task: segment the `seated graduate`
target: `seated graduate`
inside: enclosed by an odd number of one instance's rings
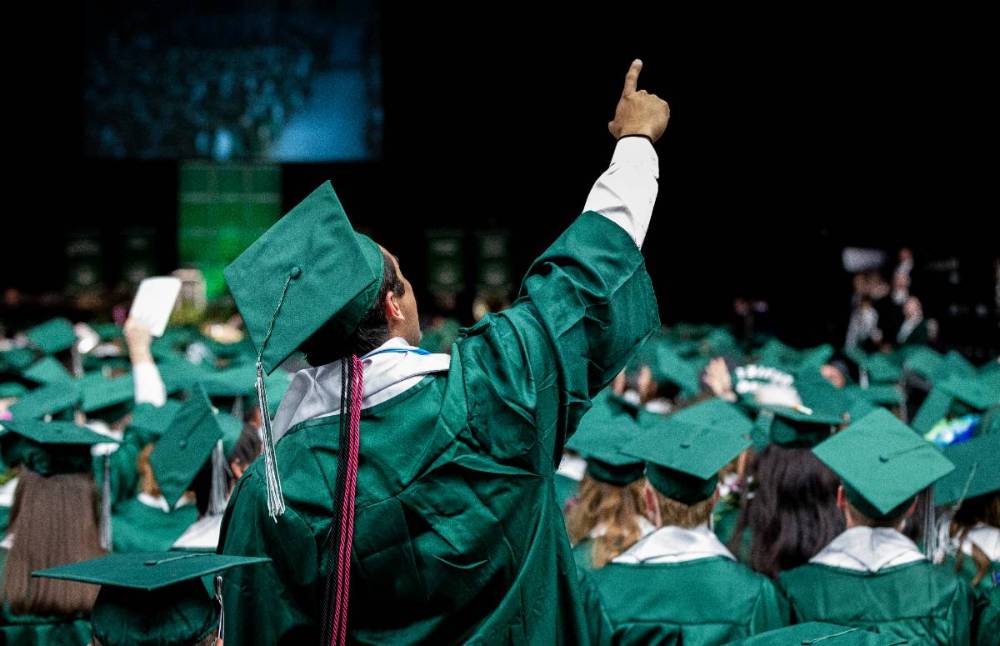
[[[956,469],[938,482],[935,487],[935,504],[946,509],[941,518],[938,542],[939,558],[943,566],[958,573],[975,588],[985,592],[996,585],[995,580],[1000,569],[1000,434],[989,433],[943,449],[945,456],[956,465]]]
[[[731,550],[739,554],[745,542],[745,532],[749,531],[749,567],[774,579],[780,572],[804,564],[843,529],[843,518],[836,506],[837,479],[830,470],[813,455],[810,448],[828,437],[843,419],[839,415],[817,407],[762,406],[753,431],[754,444],[758,451],[748,466],[749,494],[741,498],[741,508],[729,545]]]
[[[751,422],[734,423],[731,417],[718,415],[716,407],[702,407],[684,423],[671,417],[649,427],[622,448],[623,453],[647,460],[648,493],[661,527],[618,556],[609,565],[590,574],[614,628],[615,644],[719,644],[786,625],[788,618],[787,606],[771,580],[742,566],[714,534],[710,526],[713,507],[718,496],[718,471],[750,444]]]
[[[780,574],[780,583],[790,603],[794,621],[821,621],[873,629],[921,644],[969,644],[974,616],[973,590],[955,574],[934,566],[908,537],[899,532],[905,518],[912,513],[918,493],[955,468],[934,445],[925,440],[887,411],[879,408],[816,447],[813,453],[842,479],[836,500],[848,527],[805,565]]]
[[[620,448],[641,430],[636,419],[638,408],[605,390],[596,401],[594,407],[582,418],[576,434],[568,442],[566,447],[586,457],[586,469],[577,497],[566,513],[566,523],[576,562],[583,569],[600,568],[655,528],[648,518],[647,504],[643,494],[644,482],[644,464],[641,459],[621,453]]]
[[[33,572],[36,581],[63,584],[68,581],[88,584],[89,589],[99,587],[88,627],[88,643],[98,646],[213,646],[222,643],[220,599],[209,594],[202,580],[207,576],[217,575],[232,568],[253,566],[268,559],[208,554],[185,554],[173,552],[118,554]]]
[[[84,644],[87,638],[87,616],[94,601],[96,588],[76,583],[33,580],[29,574],[36,569],[98,557],[104,553],[100,540],[98,495],[91,473],[91,446],[109,439],[71,422],[21,419],[4,422],[4,431],[0,438],[5,463],[20,466],[19,480],[15,491],[8,532],[0,549],[0,575],[2,579],[2,606],[0,610],[0,643],[17,644]]]

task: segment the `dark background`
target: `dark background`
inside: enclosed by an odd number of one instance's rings
[[[697,13],[617,7],[541,15],[536,8],[508,5],[488,11],[435,8],[427,3],[382,4],[385,135],[382,161],[348,164],[289,164],[282,166],[284,207],[289,208],[325,179],[331,178],[352,219],[400,257],[404,271],[418,284],[424,272],[424,229],[444,225],[476,230],[492,224],[512,229],[517,276],[580,210],[591,184],[607,166],[614,143],[606,131],[629,61],[638,55],[646,64],[639,85],[671,102],[671,125],[658,145],[661,167],[659,200],[644,248],[665,321],[719,321],[728,316],[733,296],[744,294],[769,300],[776,330],[791,343],[840,342],[849,310],[850,278],[840,267],[840,250],[846,245],[914,248],[918,270],[933,261],[956,259],[958,275],[929,272],[913,288],[950,343],[998,347],[993,266],[1000,252],[996,196],[996,42],[987,38],[985,16],[848,11],[811,14],[714,9]],[[164,272],[176,267],[177,164],[169,161],[115,161],[86,158],[83,147],[83,26],[92,1],[66,14],[36,16],[37,36],[15,52],[8,94],[9,191],[1,283],[27,291],[58,290],[65,279],[64,233],[81,225],[98,229],[111,244],[124,228],[139,225],[156,229],[158,263]],[[105,245],[110,276],[117,266],[114,244]],[[985,319],[971,313],[982,303],[989,309]],[[262,3],[277,8],[301,3]]]

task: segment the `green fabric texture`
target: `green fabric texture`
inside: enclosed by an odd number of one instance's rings
[[[31,348],[27,347],[20,347],[0,352],[0,372],[11,374],[19,374],[31,365],[35,360],[35,354]]]
[[[862,513],[877,518],[890,515],[919,492],[956,468],[933,444],[926,441],[885,409],[878,409],[841,431],[813,449],[813,453],[841,479],[849,496]]]
[[[796,623],[819,621],[872,630],[884,635],[908,640],[913,644],[969,644],[975,603],[972,589],[954,574],[945,572],[925,560],[883,569],[874,573],[810,564],[780,573],[779,583],[791,605],[792,619]]]
[[[174,507],[179,499],[188,489],[200,470],[207,463],[216,444],[224,436],[221,427],[203,390],[198,387],[178,411],[171,426],[158,441],[150,456],[150,462],[163,495],[170,507]]]
[[[614,643],[623,645],[670,644],[719,644],[781,627],[788,623],[788,607],[774,585],[766,578],[727,558],[709,557],[684,562],[664,564],[626,564],[612,563],[590,573],[614,629]]]
[[[899,646],[911,643],[906,640],[890,635],[883,635],[858,628],[852,628],[821,622],[807,622],[770,631],[751,637],[732,642],[726,646]]]
[[[113,551],[117,553],[134,552],[168,551],[175,542],[198,517],[196,505],[190,504],[183,506],[168,513],[159,508],[148,506],[134,497],[118,505],[112,516]]]
[[[381,283],[384,262],[381,250],[371,239],[354,231],[331,184],[326,181],[281,219],[225,269],[224,275],[256,348],[261,351],[264,370],[270,373],[316,331],[329,322],[335,338],[346,338],[354,331],[364,315],[374,305]]]
[[[523,643],[588,644],[601,639],[585,590],[581,589],[553,484],[554,467],[566,441],[595,396],[622,368],[659,321],[653,290],[635,242],[618,226],[596,213],[585,213],[532,265],[517,301],[505,311],[487,316],[455,342],[448,372],[429,376],[397,397],[362,411],[354,541],[352,554],[350,640],[360,643]],[[320,606],[328,564],[325,540],[333,518],[339,418],[332,416],[306,421],[292,428],[277,444],[276,451],[288,510],[274,522],[268,517],[262,460],[255,461],[237,484],[223,521],[221,553],[272,556],[273,564],[234,573],[225,580],[226,639],[241,644],[309,643],[319,639]]]
[[[55,318],[26,330],[26,334],[31,344],[45,354],[54,354],[71,348],[76,341],[76,336],[71,322],[64,318]]]

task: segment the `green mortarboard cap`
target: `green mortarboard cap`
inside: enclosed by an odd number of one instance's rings
[[[17,398],[21,397],[28,392],[28,389],[22,384],[18,382],[7,382],[0,384],[0,399],[11,398]]]
[[[27,330],[26,334],[30,342],[41,351],[46,354],[54,354],[71,348],[76,341],[76,335],[71,322],[64,318],[55,318]]]
[[[212,369],[202,365],[192,363],[184,358],[175,358],[158,363],[158,368],[168,395],[185,390],[190,390],[197,383],[210,378],[215,374]]]
[[[923,489],[954,469],[954,465],[932,444],[926,441],[888,411],[879,408],[814,448],[813,453],[841,478],[848,498],[859,511],[872,518],[881,518],[891,515]]]
[[[817,369],[827,362],[834,352],[832,346],[824,344],[811,349],[798,350],[784,344],[779,340],[772,338],[759,351],[760,363],[771,365],[793,372],[810,369]]]
[[[253,345],[249,339],[245,338],[239,341],[231,343],[223,343],[206,336],[202,339],[209,351],[218,358],[223,359],[232,359],[242,355],[246,355],[255,356],[255,351]]]
[[[895,362],[885,354],[879,353],[868,356],[861,367],[867,372],[868,376],[869,382],[873,384],[882,384],[899,382],[901,378],[902,367]]]
[[[797,379],[795,383],[795,387],[803,406],[814,411],[822,411],[842,416],[850,411],[851,399],[844,389],[839,389],[835,387],[818,373],[810,371],[809,377]]]
[[[622,452],[647,461],[647,478],[652,486],[666,497],[690,505],[711,497],[716,489],[718,471],[751,444],[749,432],[752,425],[748,422],[738,428],[705,410],[689,417],[700,422],[696,424],[680,422],[671,416],[646,429],[637,437],[624,446]]]
[[[625,486],[642,478],[644,469],[642,460],[623,454],[620,450],[621,446],[627,442],[638,433],[640,427],[632,413],[609,394],[596,398],[591,409],[581,418],[577,431],[566,444],[566,448],[579,453],[587,459],[587,473],[596,480],[613,485]]]
[[[753,424],[737,406],[718,398],[712,398],[681,409],[670,415],[668,419],[688,424],[703,425],[710,425],[714,427],[725,427],[737,433],[746,434],[751,432]]]
[[[178,411],[170,427],[159,439],[150,457],[150,462],[162,493],[169,507],[173,508],[211,456],[213,450],[223,434],[207,396],[200,387],[196,387],[189,398]]]
[[[734,358],[738,358],[742,357],[742,349],[738,342],[729,330],[725,328],[715,328],[707,335],[700,345],[700,351],[704,354],[711,356],[725,356]]]
[[[4,462],[10,465],[22,463],[28,468],[43,476],[66,473],[89,472],[92,467],[90,447],[95,444],[116,443],[113,439],[72,423],[60,421],[50,422],[29,419],[17,421],[8,421],[4,423],[5,432],[2,436]]]
[[[962,414],[971,411],[982,411],[1000,402],[1000,392],[992,391],[975,377],[963,377],[953,374],[936,384],[924,401],[913,420],[913,429],[922,434],[927,433],[938,421],[955,413]]]
[[[198,643],[217,628],[219,620],[218,602],[207,591],[202,578],[232,568],[267,562],[269,558],[247,557],[196,552],[159,552],[155,553],[123,553],[34,572],[34,576],[74,581],[102,586],[91,613],[91,621],[94,637],[105,646],[187,646]]]
[[[944,362],[943,356],[929,347],[922,346],[916,348],[909,353],[904,361],[903,368],[907,371],[915,373],[933,381],[939,373]]]
[[[13,373],[20,373],[34,362],[35,356],[34,352],[30,348],[24,347],[19,348],[15,348],[0,353],[0,367],[4,372]]]
[[[183,404],[177,400],[167,399],[163,406],[158,407],[148,403],[139,403],[135,408],[129,426],[145,436],[151,441],[159,438],[169,429],[176,415]]]
[[[36,419],[51,415],[55,416],[64,413],[69,413],[80,399],[80,389],[75,381],[47,384],[27,393],[11,406],[10,411],[15,419]]]
[[[853,403],[860,399],[879,405],[886,406],[897,406],[904,403],[905,397],[903,392],[900,387],[894,384],[882,384],[878,385],[872,385],[867,388],[863,388],[859,386],[849,386],[844,389],[846,393]]]
[[[22,377],[36,383],[43,384],[72,381],[73,377],[63,366],[58,360],[51,356],[45,356],[24,371]]]
[[[956,375],[962,377],[975,377],[977,373],[975,366],[971,363],[962,355],[955,350],[951,350],[945,355],[944,364],[945,376]]]
[[[757,422],[758,430],[763,432],[769,442],[786,447],[812,447],[828,438],[836,426],[844,423],[844,418],[839,414],[806,407],[791,408],[780,406],[763,406],[759,412]]]
[[[369,238],[354,231],[331,184],[325,182],[266,232],[225,269],[225,277],[250,336],[261,355],[264,371],[270,373],[315,332],[327,323],[332,323],[334,335],[344,339],[354,332],[363,317],[375,304],[383,272],[383,256],[379,247]]]
[[[119,419],[128,413],[134,404],[134,380],[131,374],[124,375],[110,379],[99,372],[86,374],[80,380],[80,388],[82,396],[81,409],[90,416],[101,416],[110,419]]]
[[[677,385],[683,395],[690,397],[698,394],[700,387],[699,374],[693,365],[683,358],[673,350],[661,344],[656,351],[655,363],[651,367],[654,380],[658,383],[668,382]]]
[[[242,432],[243,426],[243,422],[230,414],[219,412],[216,417],[222,436],[223,449],[226,456],[230,455],[238,440]]]
[[[253,364],[224,369],[208,375],[201,380],[201,384],[209,397],[236,397],[252,395],[255,391],[256,370]]]
[[[910,643],[906,640],[891,634],[879,634],[855,627],[847,627],[821,622],[807,622],[768,631],[730,643],[726,646],[900,646]]]
[[[944,447],[944,455],[956,466],[955,470],[940,479],[935,486],[935,506],[954,505],[968,499],[1000,490],[1000,434],[992,433],[975,437],[965,442]]]

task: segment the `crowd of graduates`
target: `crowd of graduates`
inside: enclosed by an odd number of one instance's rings
[[[678,643],[719,644],[764,632],[772,638],[750,643],[793,643],[766,631],[815,622],[866,629],[884,635],[886,640],[843,634],[844,643],[996,644],[1000,634],[997,577],[1000,549],[1000,365],[995,359],[977,368],[955,351],[942,354],[925,345],[907,344],[897,350],[868,354],[857,348],[838,353],[829,345],[799,351],[772,338],[752,349],[741,346],[726,329],[703,326],[676,326],[651,339],[636,360],[595,403],[568,444],[555,481],[584,582],[601,598],[615,630],[616,643]],[[847,628],[813,626],[814,633],[795,632],[796,638],[838,635]]]
[[[794,635],[859,640],[851,627],[867,629],[860,643],[994,644],[998,629],[1000,553],[1000,361],[974,366],[959,354],[911,344],[893,352],[836,351],[830,346],[796,350],[773,338],[749,348],[721,326],[677,325],[654,334],[629,366],[596,399],[568,444],[554,480],[585,593],[600,602],[617,643],[722,644],[795,625]],[[89,326],[57,318],[8,337],[0,350],[0,468],[0,524],[5,532],[0,556],[3,590],[0,631],[7,643],[140,643],[140,633],[160,643],[193,643],[215,637],[219,619],[211,575],[233,567],[252,567],[260,560],[215,555],[226,501],[241,473],[260,454],[260,413],[254,390],[254,348],[237,328],[172,327],[159,339],[135,322]],[[283,368],[266,379],[271,416],[292,374]],[[439,350],[458,332],[452,321],[432,327],[424,340]]]

